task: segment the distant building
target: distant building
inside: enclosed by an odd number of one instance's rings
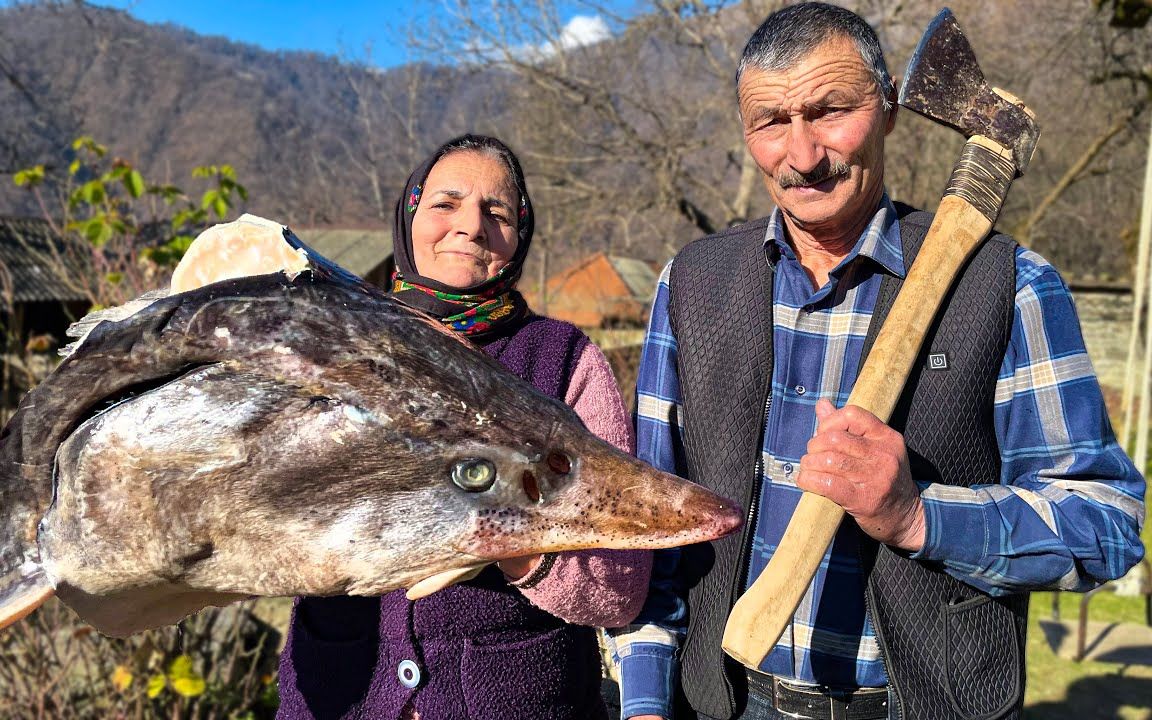
[[[74,275],[67,270],[68,254],[64,249],[64,240],[55,235],[46,220],[31,218],[0,217],[0,315],[10,342],[57,345],[61,343],[68,325],[87,311],[90,301],[81,284],[73,281]]]
[[[328,259],[371,283],[383,288],[388,288],[394,265],[392,232],[383,228],[364,229],[342,228],[290,228],[302,241]]]
[[[598,329],[640,328],[646,323],[647,315],[658,279],[658,272],[652,265],[636,259],[598,253],[579,264],[554,275],[547,280],[545,297],[530,293],[528,299],[531,306],[554,318],[566,320],[587,330]]]

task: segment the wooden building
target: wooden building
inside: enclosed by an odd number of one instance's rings
[[[67,268],[69,253],[65,252],[63,240],[54,234],[46,220],[31,218],[0,217],[0,313],[5,331],[11,342],[18,342],[23,346],[31,340],[51,338],[52,343],[61,344],[68,325],[87,311],[90,302],[81,284],[73,282]]]
[[[394,268],[392,232],[381,228],[365,229],[343,228],[290,228],[302,241],[325,257],[373,284],[388,289]]]
[[[591,256],[582,262],[549,278],[546,283],[546,292],[543,297],[538,293],[528,293],[528,300],[532,307],[551,317],[568,321],[586,330],[605,329],[640,328],[644,326],[658,279],[658,270],[644,261],[601,253]]]

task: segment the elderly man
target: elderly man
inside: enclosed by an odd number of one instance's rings
[[[894,90],[875,33],[861,18],[843,8],[814,3],[789,6],[768,17],[747,44],[737,77],[739,110],[747,143],[776,207],[771,215],[690,244],[667,266],[657,290],[638,380],[638,453],[643,460],[726,493],[749,508],[743,537],[658,554],[649,598],[637,624],[616,638],[624,718],[1017,718],[1023,699],[1027,591],[1044,587],[1083,591],[1122,574],[1141,557],[1144,481],[1114,439],[1067,288],[1044,259],[999,234],[987,242],[959,278],[889,426],[862,409],[844,405],[865,355],[930,224],[930,216],[891,201],[884,189],[884,141],[895,125]],[[721,635],[729,609],[772,557],[802,490],[818,493],[845,507],[847,518],[787,629],[757,670],[742,669],[721,652]]]

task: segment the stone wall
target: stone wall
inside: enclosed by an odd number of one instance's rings
[[[1074,297],[1088,351],[1102,386],[1108,396],[1118,395],[1122,392],[1131,325],[1132,295],[1127,293],[1076,291]],[[1141,358],[1143,354],[1142,344],[1138,349]],[[1114,414],[1118,407],[1112,407]]]

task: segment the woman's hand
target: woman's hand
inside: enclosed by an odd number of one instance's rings
[[[506,576],[513,580],[518,580],[529,574],[539,563],[543,557],[542,553],[497,561],[497,565]]]

